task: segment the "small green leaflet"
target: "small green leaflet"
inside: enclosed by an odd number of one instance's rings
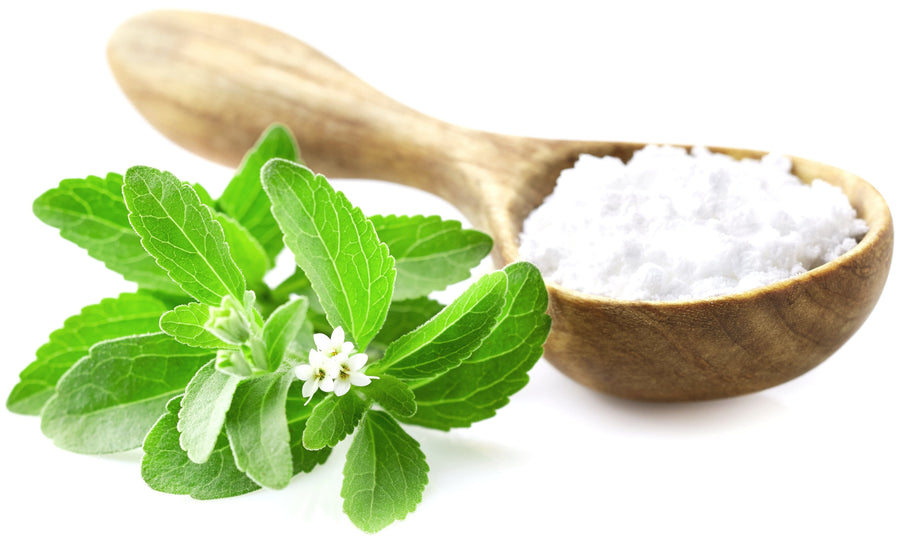
[[[153,427],[145,439],[143,446],[144,455],[141,469],[143,478],[151,488],[163,492],[189,495],[196,499],[211,499],[235,496],[256,490],[260,487],[236,467],[226,434],[221,433],[208,460],[202,464],[193,463],[179,445],[179,434],[176,428],[180,407],[181,397],[176,397],[167,404],[167,411]],[[316,466],[325,462],[332,450],[309,451],[302,447],[301,436],[311,409],[304,406],[306,399],[302,397],[299,382],[289,388],[286,408],[293,462],[293,475],[309,472]]]
[[[291,445],[294,466],[293,470],[294,474],[311,471],[316,465],[324,463],[327,459],[331,452],[330,447],[315,451],[310,451],[303,446],[302,436],[307,424],[310,414],[321,398],[319,395],[314,396],[312,402],[307,406],[307,398],[302,396],[302,382],[296,381],[289,388],[285,409],[290,433]]]
[[[368,386],[361,387],[360,391],[380,405],[390,414],[404,418],[413,416],[417,410],[417,405],[414,392],[401,380],[389,375],[383,374],[377,379],[372,380]]]
[[[402,519],[415,508],[422,498],[422,494],[427,483],[429,467],[417,441],[410,437],[390,415],[384,412],[370,410],[365,416],[348,450],[341,495],[344,500],[344,510],[354,524],[364,531],[371,533],[377,532],[396,520]]]
[[[342,396],[329,395],[313,408],[303,435],[303,444],[307,449],[316,450],[326,447],[333,447],[353,431],[367,409],[367,404],[352,391]]]
[[[285,242],[294,254],[297,263],[309,279],[332,326],[343,326],[359,350],[364,350],[383,325],[391,299],[395,275],[394,263],[386,245],[379,241],[371,222],[339,192],[335,192],[323,176],[313,174],[308,168],[276,158],[265,165],[262,172],[263,185],[272,202],[273,213],[285,236]]]
[[[184,346],[162,332],[121,338],[102,342],[90,348],[90,354],[76,363],[59,381],[55,394],[47,403],[42,412],[41,430],[60,447],[74,452],[95,454],[124,451],[140,447],[145,435],[164,411],[169,399],[182,393],[195,372],[214,356],[214,351]]]
[[[119,297],[103,299],[98,304],[87,306],[78,314],[67,319],[63,327],[50,334],[49,341],[38,349],[35,360],[19,374],[21,381],[14,387],[7,400],[7,406],[10,411],[23,414],[38,415],[46,401],[53,395],[58,381],[72,365],[88,353],[89,348],[100,341],[138,334],[158,331],[158,320],[165,307],[160,301],[146,295],[131,293],[123,293]]]
[[[290,435],[286,417],[286,402],[288,390],[293,378],[292,373],[272,373],[242,380],[235,392],[225,423],[226,431],[238,468],[260,485],[275,489],[285,488],[293,473],[292,454],[290,444]]]
[[[499,408],[507,404],[510,396],[525,386],[528,381],[527,373],[542,355],[542,346],[550,330],[550,318],[546,313],[548,302],[547,292],[537,268],[525,261],[508,265],[503,271],[509,276],[509,289],[505,306],[498,319],[497,326],[476,351],[460,366],[414,388],[417,410],[415,415],[402,421],[427,427],[445,430],[456,427],[468,427],[473,423],[493,416]]]
[[[303,329],[306,322],[306,317],[308,301],[305,297],[298,297],[278,307],[269,317],[266,321],[263,328],[263,337],[267,349],[269,369],[273,371],[278,369],[290,347]],[[311,330],[307,340],[312,341]]]
[[[416,330],[401,337],[388,346],[383,359],[373,365],[369,370],[369,374],[387,373],[404,380],[413,380],[433,377],[457,366],[474,352],[491,331],[503,306],[507,287],[507,278],[504,272],[498,271],[483,276],[458,298],[430,320]]]
[[[216,370],[214,359],[201,368],[194,376],[186,388],[177,422],[177,429],[181,434],[179,439],[180,447],[185,450],[190,460],[199,464],[205,463],[214,449],[223,427],[227,413],[231,405],[233,396],[241,378]]]
[[[62,181],[57,188],[50,189],[37,198],[33,205],[33,211],[40,220],[60,230],[60,236],[87,250],[88,254],[128,280],[139,284],[142,288],[180,295],[181,291],[169,278],[166,273],[141,246],[140,239],[129,224],[128,213],[122,194],[123,181],[121,175],[110,173],[105,179],[93,176],[82,179],[67,179]]]
[[[235,263],[241,271],[249,287],[253,287],[262,283],[266,273],[271,267],[267,254],[262,246],[239,222],[227,215],[215,212],[214,216],[222,227],[225,239]]]
[[[156,423],[147,435],[143,443],[144,454],[141,465],[142,477],[151,488],[160,491],[175,494],[185,494],[197,499],[205,500],[235,496],[256,490],[261,488],[236,467],[226,436],[222,432],[217,438],[215,446],[206,461],[200,465],[191,461],[179,445],[179,433],[176,428],[180,409],[181,397],[175,397],[168,403],[166,412]]]
[[[218,305],[222,297],[229,294],[237,298],[244,298],[245,280],[228,249],[222,228],[209,207],[202,204],[195,190],[169,173],[142,166],[129,169],[125,178],[123,192],[132,226],[141,238],[141,243],[184,291],[201,302],[211,305]]]
[[[242,224],[258,241],[263,248],[271,265],[273,265],[276,257],[283,247],[283,235],[270,210],[271,204],[268,197],[262,187],[260,177],[261,169],[268,160],[274,158],[281,158],[291,161],[299,161],[299,153],[292,135],[285,127],[273,124],[260,138],[252,150],[246,154],[240,168],[225,189],[218,202],[219,208]]]
[[[386,243],[396,262],[397,278],[393,295],[394,300],[417,298],[444,289],[451,284],[465,280],[471,276],[470,270],[479,264],[484,257],[488,255],[493,245],[490,236],[476,230],[462,229],[460,222],[452,220],[443,220],[437,216],[386,216],[376,215],[370,217],[380,240]]]
[[[190,346],[213,349],[226,349],[235,348],[235,346],[227,343],[207,331],[204,326],[210,316],[210,305],[194,302],[178,306],[162,315],[159,320],[159,328],[164,332],[183,344]]]

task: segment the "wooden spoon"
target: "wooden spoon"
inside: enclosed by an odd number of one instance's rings
[[[494,260],[502,266],[518,259],[518,237],[523,219],[552,191],[560,170],[571,167],[580,154],[613,155],[626,160],[644,144],[547,140],[499,135],[457,127],[418,113],[381,94],[320,53],[286,34],[243,20],[209,14],[163,11],[138,16],[118,28],[108,45],[108,58],[118,82],[139,111],[160,131],[180,145],[217,162],[234,166],[268,124],[281,121],[295,133],[306,163],[315,171],[337,178],[373,178],[402,183],[435,193],[457,206],[475,226],[489,232],[495,240]],[[867,318],[882,291],[891,260],[893,236],[891,214],[879,193],[860,178],[830,166],[794,157],[794,173],[807,182],[818,177],[841,188],[870,229],[858,246],[838,259],[799,276],[749,292],[703,300],[674,302],[625,301],[582,294],[548,283],[553,327],[545,349],[545,358],[575,381],[604,392],[631,399],[674,401],[706,399],[739,395],[778,385],[813,368],[840,347]],[[742,149],[710,148],[737,157],[760,158],[764,153]]]

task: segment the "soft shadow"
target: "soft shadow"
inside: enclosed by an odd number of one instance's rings
[[[143,457],[143,453],[142,449],[135,449],[129,451],[109,454],[101,455],[96,455],[97,458],[102,458],[103,460],[119,462],[131,464],[140,463]]]
[[[544,401],[552,398],[554,405],[570,411],[569,416],[595,424],[599,422],[624,430],[660,433],[689,434],[712,433],[745,428],[770,421],[788,412],[787,408],[773,396],[766,391],[738,397],[706,401],[671,403],[633,401],[607,395],[581,385],[563,375],[545,362],[541,362],[536,369],[531,384],[523,391],[528,391],[533,399]]]
[[[600,394],[594,396],[598,406],[602,406],[604,415],[622,426],[683,434],[706,433],[748,428],[753,425],[768,422],[786,413],[787,408],[775,399],[762,393],[710,401],[675,403],[663,403],[631,401]]]

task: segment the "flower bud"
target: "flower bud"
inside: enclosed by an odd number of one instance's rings
[[[235,345],[243,344],[250,338],[252,329],[244,308],[233,296],[227,295],[222,298],[220,306],[211,306],[208,319],[203,328],[224,342]]]

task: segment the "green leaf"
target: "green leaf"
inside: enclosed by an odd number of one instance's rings
[[[197,183],[192,183],[191,186],[197,194],[201,202],[211,208],[215,207],[216,203],[215,201],[208,192],[201,184]]]
[[[265,165],[262,174],[263,185],[272,202],[273,213],[285,235],[285,242],[294,254],[297,263],[309,279],[332,326],[342,326],[359,350],[363,350],[383,325],[390,303],[395,275],[394,262],[385,244],[379,241],[373,226],[358,208],[352,206],[342,193],[336,193],[323,176],[314,174],[307,168],[276,158]]]
[[[262,167],[269,159],[280,158],[296,162],[299,158],[299,152],[289,129],[279,125],[272,125],[260,138],[254,147],[245,156],[240,168],[225,189],[218,202],[219,208],[242,224],[258,241],[267,254],[268,259],[273,265],[276,256],[283,247],[282,233],[271,212],[271,202],[262,187],[260,177]]]
[[[394,419],[384,412],[368,411],[347,453],[341,495],[344,499],[343,510],[358,528],[370,533],[379,531],[394,521],[402,519],[415,508],[422,498],[422,494],[427,483],[429,467],[417,441],[410,437]]]
[[[537,268],[525,261],[508,265],[504,270],[510,280],[505,308],[498,319],[497,326],[476,351],[462,365],[414,388],[418,408],[415,415],[402,421],[428,427],[446,430],[456,427],[468,427],[473,423],[493,416],[499,408],[507,404],[510,396],[525,386],[528,381],[527,373],[542,355],[542,347],[550,328],[550,318],[546,313],[548,302],[547,292]]]
[[[226,349],[235,348],[235,346],[225,342],[209,332],[204,328],[204,324],[208,321],[210,313],[210,306],[205,304],[195,302],[178,306],[162,315],[159,320],[160,329],[181,343],[189,346],[213,349]]]
[[[298,336],[304,326],[308,304],[308,300],[304,297],[298,297],[281,306],[274,311],[266,321],[263,328],[263,339],[267,348],[269,369],[273,371],[278,369],[286,352]],[[313,339],[310,334],[309,339]]]
[[[433,317],[445,307],[439,302],[426,297],[392,302],[383,327],[373,339],[367,352],[379,351],[383,356],[384,350],[393,342],[402,336],[416,329]],[[374,355],[370,353],[370,361]]]
[[[168,411],[149,432],[144,442],[144,456],[142,462],[142,475],[147,484],[156,490],[174,494],[186,494],[197,499],[210,499],[234,496],[260,489],[258,485],[237,468],[225,432],[221,433],[208,460],[202,464],[193,463],[179,445],[179,434],[176,427],[180,406],[181,397],[177,397],[168,403]],[[311,471],[315,466],[325,462],[332,451],[328,448],[318,451],[309,451],[303,447],[301,439],[311,408],[304,405],[306,399],[301,396],[301,383],[292,384],[287,394],[286,415],[290,432],[290,443],[293,461],[293,474]]]
[[[493,245],[490,236],[475,230],[462,230],[460,221],[444,220],[437,216],[386,216],[369,216],[380,239],[387,244],[396,262],[397,278],[393,294],[394,301],[425,296],[434,291],[442,290],[451,284],[465,280],[471,276],[470,270],[479,264],[489,253]]]
[[[216,212],[214,214],[216,219],[222,227],[228,248],[236,264],[244,276],[249,287],[255,287],[262,283],[265,275],[272,266],[267,254],[261,244],[236,220],[224,214]]]
[[[58,446],[74,452],[96,454],[123,451],[140,447],[144,437],[163,412],[169,399],[182,393],[195,372],[215,355],[213,351],[184,346],[162,332],[103,341],[92,347],[88,356],[80,360],[60,379],[54,396],[46,404],[42,413],[42,431]]]
[[[507,287],[507,278],[504,272],[498,271],[483,276],[458,298],[430,320],[416,330],[401,337],[388,346],[383,359],[371,366],[369,374],[389,373],[403,380],[413,380],[431,378],[457,366],[474,352],[491,331],[503,306]]]
[[[181,433],[179,441],[181,448],[185,450],[190,460],[199,464],[205,463],[213,451],[221,433],[235,391],[241,379],[215,369],[215,360],[211,360],[198,371],[187,386],[181,404],[177,429]]]
[[[293,469],[289,430],[286,417],[286,402],[288,389],[293,379],[292,373],[273,373],[243,380],[235,392],[226,420],[226,432],[238,467],[259,485],[275,489],[284,488],[290,480]]]
[[[143,288],[179,294],[180,290],[150,255],[146,253],[128,220],[128,211],[123,200],[121,175],[111,173],[104,179],[93,175],[83,179],[67,179],[60,182],[59,186],[49,190],[36,199],[33,205],[33,211],[40,220],[58,229],[62,237],[87,250],[88,254],[128,280],[137,283]]]
[[[370,384],[359,388],[364,394],[372,399],[393,415],[403,417],[409,417],[415,415],[417,408],[414,392],[404,382],[397,378],[389,375],[382,375],[377,379],[373,379]]]
[[[353,392],[349,392],[339,397],[332,394],[328,396],[313,408],[303,435],[303,444],[307,449],[315,450],[336,445],[354,430],[368,407],[366,403]]]
[[[305,448],[302,442],[302,436],[314,406],[321,398],[322,393],[313,397],[311,404],[306,406],[307,398],[302,396],[302,381],[295,380],[289,388],[286,406],[286,415],[290,433],[292,454],[294,466],[294,474],[311,471],[315,466],[326,461],[331,452],[331,447],[313,451]]]
[[[214,448],[205,462],[200,464],[191,461],[179,445],[179,433],[176,427],[181,406],[181,397],[175,397],[168,403],[166,412],[151,429],[143,443],[144,454],[141,464],[142,477],[149,486],[158,491],[174,494],[184,494],[196,499],[206,500],[236,496],[261,488],[236,467],[227,438],[223,432],[218,435]]]
[[[131,224],[141,238],[141,243],[184,291],[199,301],[211,305],[218,305],[222,297],[229,294],[236,298],[243,298],[245,289],[244,278],[229,252],[222,227],[214,217],[210,208],[202,204],[196,192],[187,184],[181,182],[171,174],[147,167],[132,167],[126,174],[123,190]]]
[[[118,297],[103,299],[99,303],[85,307],[80,313],[67,319],[62,328],[50,334],[49,341],[38,349],[35,360],[20,373],[20,381],[12,390],[6,404],[10,411],[23,414],[38,415],[46,402],[53,394],[58,381],[76,362],[87,354],[90,347],[101,341],[131,335],[158,331],[159,315],[165,311],[165,305],[153,298],[142,294],[124,293]]]

